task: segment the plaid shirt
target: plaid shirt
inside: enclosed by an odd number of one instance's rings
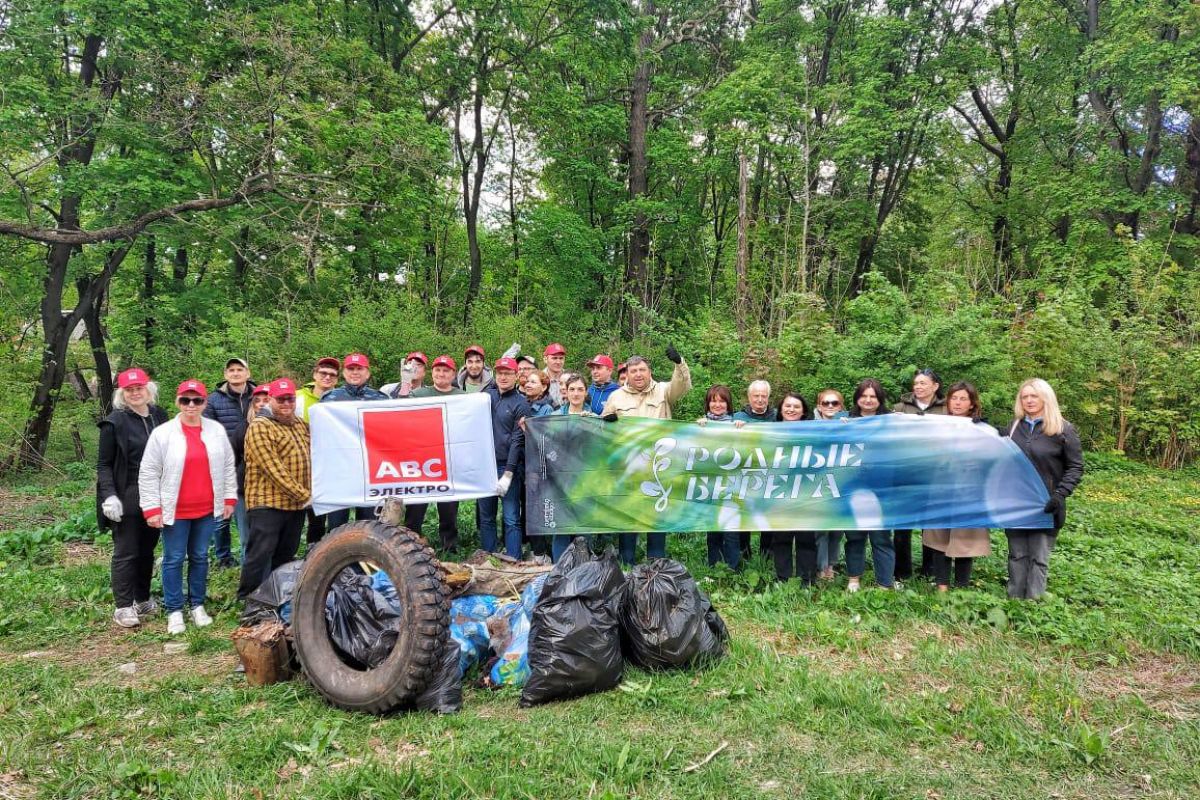
[[[304,508],[311,499],[310,433],[308,424],[298,419],[289,426],[272,418],[260,416],[251,421],[245,437],[245,499],[247,509],[266,507],[283,510],[299,510]]]

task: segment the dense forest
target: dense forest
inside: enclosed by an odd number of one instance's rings
[[[167,384],[193,374],[213,382],[228,354],[248,357],[257,377],[306,376],[314,356],[366,350],[379,378],[392,379],[407,349],[458,353],[474,339],[496,354],[514,340],[539,353],[547,341],[564,342],[576,367],[592,352],[644,353],[664,372],[663,347],[671,341],[693,362],[696,383],[727,382],[738,392],[755,376],[810,393],[872,375],[898,391],[918,366],[980,384],[990,418],[1004,421],[1017,382],[1033,374],[1050,380],[1090,448],[1119,450],[1170,467],[1193,461],[1200,445],[1200,5],[1189,0],[266,0],[0,0],[0,340],[7,377],[0,401],[0,458],[9,468],[42,464],[51,432],[95,418],[111,392],[113,371],[136,363]],[[698,412],[703,392],[693,392],[679,416]]]

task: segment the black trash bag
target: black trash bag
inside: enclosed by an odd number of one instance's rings
[[[569,559],[566,554],[550,574],[533,613],[529,641],[530,676],[524,687],[519,704],[524,707],[613,688],[620,682],[623,670],[618,613],[620,594],[625,579],[611,547],[603,555],[581,561],[587,544],[578,540],[570,548],[576,552]]]
[[[678,669],[698,665],[702,662],[720,658],[724,651],[725,627],[706,596],[702,593],[684,565],[676,560],[657,558],[632,569],[622,592],[620,611],[622,642],[626,656],[636,664],[650,670]]]
[[[593,556],[586,537],[576,536],[560,557],[547,579],[547,583],[554,574],[565,575],[578,566],[592,560]]]
[[[443,643],[441,655],[435,674],[427,687],[415,700],[415,707],[419,710],[442,714],[455,714],[462,710],[462,676],[459,665],[459,644],[447,634]]]
[[[268,621],[280,621],[286,624],[290,623],[290,606],[297,577],[303,564],[303,560],[297,560],[285,564],[272,571],[266,580],[253,592],[247,596],[240,620],[242,625],[249,626]]]
[[[383,663],[391,652],[398,638],[401,614],[381,593],[373,588],[371,577],[345,568],[333,581],[326,599],[325,615],[330,637],[338,654],[350,665],[362,669],[374,668]]]

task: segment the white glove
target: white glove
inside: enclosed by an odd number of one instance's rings
[[[120,522],[123,515],[123,505],[120,500],[116,495],[111,495],[104,500],[101,507],[103,513],[106,518],[113,522]]]
[[[515,341],[502,355],[502,357],[511,358],[515,358],[521,352],[521,345]]]
[[[496,488],[496,495],[503,498],[507,493],[510,487],[513,477],[513,473],[510,471],[505,471],[501,477],[498,480]]]

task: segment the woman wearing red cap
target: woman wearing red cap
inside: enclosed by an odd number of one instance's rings
[[[237,486],[234,454],[224,427],[220,423],[202,416],[208,392],[202,382],[192,379],[179,384],[176,399],[179,415],[155,429],[146,445],[138,482],[141,506],[148,525],[162,530],[164,556],[162,570],[164,605],[168,613],[167,632],[172,635],[184,632],[183,562],[188,561],[188,602],[194,624],[203,628],[213,622],[204,609],[208,571],[208,547],[218,519],[229,519],[237,502]]]
[[[166,412],[157,405],[157,386],[142,369],[133,368],[120,373],[112,400],[113,411],[99,423],[100,433],[97,472],[97,517],[101,530],[107,528],[112,532],[114,548],[111,565],[111,585],[116,607],[113,620],[122,627],[135,627],[158,608],[149,595],[155,550],[160,531],[149,526],[139,511],[138,477],[144,450],[152,431],[168,419]]]

